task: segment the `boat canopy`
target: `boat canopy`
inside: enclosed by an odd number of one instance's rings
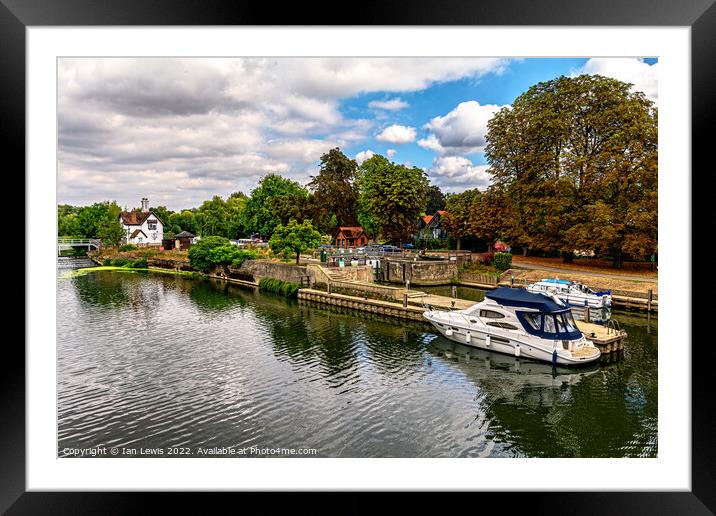
[[[555,302],[552,298],[542,294],[531,293],[523,289],[515,289],[508,287],[500,287],[485,294],[486,297],[506,306],[528,308],[532,308],[547,313],[562,312],[569,309]]]
[[[551,283],[567,285],[571,285],[573,283],[572,282],[568,280],[552,279],[544,279],[544,278],[540,280],[540,282],[547,283]]]

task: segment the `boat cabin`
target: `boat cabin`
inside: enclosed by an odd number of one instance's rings
[[[575,322],[570,308],[546,295],[531,293],[521,289],[514,289],[507,287],[501,287],[485,294],[485,297],[500,305],[512,308],[516,316],[526,332],[532,335],[546,339],[561,340],[568,340],[579,339],[582,335]]]

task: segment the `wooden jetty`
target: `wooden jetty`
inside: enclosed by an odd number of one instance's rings
[[[601,351],[603,355],[624,350],[624,341],[627,335],[625,331],[621,329],[616,321],[610,320],[606,325],[602,325],[581,321],[575,321],[580,331],[582,331],[587,339],[593,342],[596,347]]]

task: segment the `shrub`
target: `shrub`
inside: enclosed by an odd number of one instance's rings
[[[112,260],[109,258],[105,258],[102,263],[103,266],[111,266],[112,264]]]
[[[236,256],[231,263],[233,267],[239,268],[247,260],[251,260],[256,259],[258,255],[256,251],[252,250],[238,250],[238,253],[234,256]]]
[[[133,268],[147,268],[148,266],[147,259],[145,258],[140,258],[133,262],[130,266]]]
[[[268,292],[278,294],[286,297],[293,298],[297,297],[297,295],[300,285],[296,283],[288,282],[268,277],[264,277],[259,282],[259,289],[264,292]]]
[[[495,257],[495,253],[489,252],[483,253],[472,253],[472,261],[485,265],[489,265],[493,262]],[[511,257],[510,260],[511,262]]]
[[[207,272],[216,264],[214,260],[223,258],[231,252],[226,250],[217,251],[212,259],[211,251],[217,248],[228,246],[238,251],[238,249],[230,244],[229,240],[223,237],[215,236],[209,236],[201,239],[189,249],[188,254],[189,261],[192,267],[200,271]],[[225,263],[231,263],[232,257]]]
[[[130,265],[134,262],[133,261],[129,259],[121,257],[111,260],[111,265],[118,267],[125,267]]]
[[[496,253],[493,260],[492,264],[497,270],[501,271],[505,271],[510,268],[511,268],[512,264],[512,255],[509,253]]]
[[[133,251],[139,248],[136,246],[132,244],[127,244],[119,247],[119,252],[122,252]]]

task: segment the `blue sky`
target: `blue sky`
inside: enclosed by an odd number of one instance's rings
[[[161,58],[61,58],[58,69],[59,203],[82,204],[115,199],[122,205],[136,206],[141,197],[149,197],[152,205],[164,204],[173,209],[193,207],[217,194],[225,197],[238,189],[248,194],[262,176],[275,171],[305,185],[316,172],[320,156],[336,145],[359,162],[377,152],[394,161],[424,168],[432,182],[446,191],[458,192],[468,188],[487,188],[490,178],[484,157],[486,125],[492,115],[537,82],[580,73],[600,74],[624,80],[657,102],[657,59],[621,58],[540,58],[518,59],[484,58],[316,58],[177,59]]]

